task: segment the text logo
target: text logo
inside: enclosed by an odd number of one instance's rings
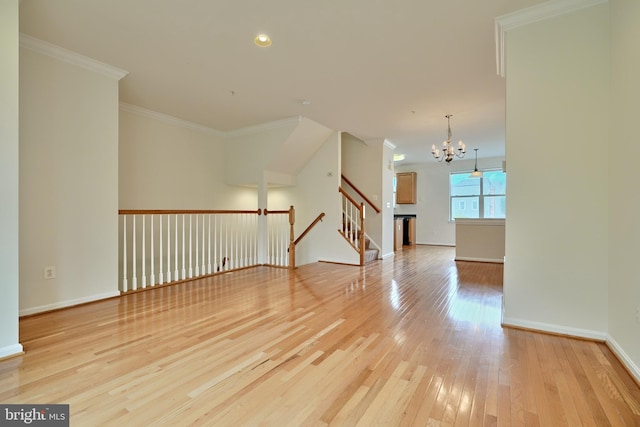
[[[52,404],[48,405],[34,404],[0,404],[0,426],[16,426],[69,427],[69,404]]]

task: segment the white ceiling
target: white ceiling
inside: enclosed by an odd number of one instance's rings
[[[543,0],[331,0],[317,1],[293,0],[21,0],[19,31],[130,72],[120,83],[120,101],[225,131],[301,115],[335,130],[346,131],[362,139],[386,138],[408,157],[403,163],[431,162],[430,146],[446,138],[446,114],[452,114],[453,140],[463,139],[472,157],[474,148],[479,148],[479,157],[504,155],[504,114],[505,80],[496,74],[494,18],[539,3]],[[269,48],[259,48],[252,40],[261,31],[270,35],[274,43]]]

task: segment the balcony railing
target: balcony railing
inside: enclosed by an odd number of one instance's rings
[[[295,241],[294,236],[295,211],[292,205],[288,210],[160,210],[120,210],[119,267],[120,291],[127,292],[178,282],[260,265],[295,269],[295,246],[324,215],[323,212]],[[266,217],[261,220],[262,212]]]
[[[209,275],[259,265],[258,258],[258,220],[261,210],[251,211],[231,210],[120,210],[120,290],[126,292]]]

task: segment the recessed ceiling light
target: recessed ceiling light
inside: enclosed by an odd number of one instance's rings
[[[396,161],[401,161],[405,159],[405,155],[403,154],[394,154],[393,156],[393,160]]]
[[[256,36],[254,40],[255,44],[261,47],[266,47],[271,46],[272,42],[268,35],[264,34],[260,34]]]

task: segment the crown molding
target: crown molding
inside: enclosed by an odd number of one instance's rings
[[[242,136],[274,129],[297,125],[302,122],[303,116],[297,116],[253,126],[238,129],[226,132],[221,131],[192,122],[175,117],[167,114],[161,113],[131,104],[120,102],[119,106],[120,110],[159,121],[168,124],[185,128],[207,134],[223,139],[226,138]]]
[[[123,102],[120,102],[119,106],[120,110],[159,121],[168,124],[185,128],[210,135],[220,138],[223,138],[227,135],[224,132],[172,116],[154,111],[141,107]]]
[[[505,57],[506,33],[510,30],[524,26],[536,22],[559,16],[607,2],[609,0],[553,0],[495,18],[496,67],[498,75],[505,77]]]
[[[20,47],[28,49],[60,60],[98,73],[114,79],[119,80],[126,76],[129,72],[110,65],[79,54],[55,45],[33,37],[23,33],[20,33],[19,43]]]
[[[303,118],[302,116],[295,116],[289,118],[278,120],[257,125],[236,129],[225,133],[225,137],[235,137],[247,135],[280,128],[298,125],[302,122]]]

